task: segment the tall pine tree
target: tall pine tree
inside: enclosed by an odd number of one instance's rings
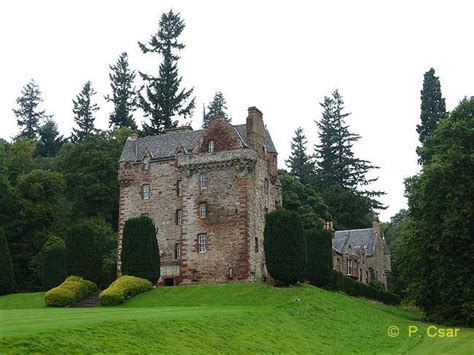
[[[226,101],[221,91],[217,91],[214,96],[213,100],[209,103],[208,108],[208,113],[204,115],[203,127],[207,127],[209,121],[217,117],[222,117],[226,119],[230,122],[230,119],[226,111],[227,110]]]
[[[13,109],[13,111],[17,118],[17,122],[20,129],[20,136],[34,140],[38,139],[38,132],[43,120],[52,116],[46,115],[45,110],[39,110],[39,105],[43,100],[41,97],[41,92],[38,86],[33,79],[28,84],[24,86],[21,92],[21,96],[16,99],[16,102],[19,108]]]
[[[109,118],[110,127],[128,127],[135,130],[137,126],[133,117],[133,113],[136,109],[138,104],[137,98],[137,93],[134,84],[134,80],[136,76],[135,71],[129,68],[128,57],[127,53],[123,51],[120,55],[115,65],[109,66],[110,70],[109,76],[112,92],[112,96],[107,95],[105,98],[107,102],[112,102],[114,105],[114,109]]]
[[[77,95],[75,100],[73,100],[73,106],[74,120],[79,128],[73,128],[72,142],[81,142],[89,136],[94,134],[96,131],[94,124],[95,119],[94,114],[99,109],[98,105],[92,102],[92,99],[96,92],[93,88],[91,82],[87,81],[84,85],[82,91]]]
[[[290,157],[286,162],[287,167],[290,169],[290,174],[299,181],[305,184],[309,182],[309,178],[312,173],[314,166],[310,158],[307,153],[307,147],[306,149],[307,140],[301,127],[298,127],[295,132],[295,136],[292,140]]]
[[[174,13],[172,10],[167,13],[162,14],[159,25],[159,29],[157,33],[153,35],[147,45],[139,42],[139,46],[144,53],[157,53],[162,55],[163,60],[159,67],[159,73],[157,77],[140,72],[140,74],[145,82],[145,95],[139,94],[140,105],[144,111],[146,116],[150,118],[150,124],[143,124],[144,133],[149,135],[160,134],[166,129],[172,127],[176,127],[178,123],[177,118],[179,116],[186,118],[192,115],[193,110],[195,106],[195,98],[191,98],[194,89],[187,90],[184,88],[180,88],[182,79],[179,75],[177,65],[179,58],[176,52],[183,49],[186,46],[179,42],[179,37],[186,26],[178,13]]]
[[[39,141],[37,147],[36,152],[39,156],[46,157],[52,157],[58,152],[61,147],[63,143],[63,136],[59,133],[57,124],[53,119],[49,118],[45,122],[39,129]]]
[[[419,140],[422,146],[423,147],[427,138],[436,128],[441,119],[447,116],[446,109],[445,100],[442,96],[440,80],[435,74],[435,70],[432,68],[424,74],[423,87],[421,91],[421,112],[420,116],[421,124],[417,125],[417,131],[419,135]],[[421,152],[420,148],[416,148],[419,155],[419,163],[423,164],[425,160]]]

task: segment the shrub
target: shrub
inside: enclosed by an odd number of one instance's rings
[[[306,267],[305,278],[313,285],[320,287],[324,287],[329,285],[331,281],[333,265],[332,254],[332,237],[330,233],[321,228],[319,229],[313,229],[305,233],[306,243]]]
[[[13,292],[14,288],[14,281],[13,270],[10,252],[6,238],[3,229],[0,228],[0,295],[7,294]]]
[[[267,214],[264,235],[264,246],[267,270],[275,281],[286,285],[295,283],[303,279],[305,259],[305,254],[304,233],[300,219],[297,213],[282,209]]]
[[[99,298],[101,305],[107,306],[111,306],[121,304],[127,299],[152,288],[152,283],[148,280],[132,276],[124,276],[120,277],[110,285],[107,289],[103,291],[99,294]]]
[[[44,298],[47,306],[51,306],[62,307],[71,305],[85,298],[94,292],[96,292],[98,289],[96,284],[88,280],[83,279],[77,276],[70,276],[60,285],[50,290],[45,294]]]
[[[141,216],[136,218],[132,218],[126,221],[123,232],[122,249],[122,273],[125,275],[131,275],[149,280],[155,285],[160,276],[160,260],[159,249],[157,241],[155,227],[152,220],[146,216]]]
[[[60,238],[52,236],[44,244],[40,253],[41,267],[41,276],[43,289],[48,290],[59,285],[66,277],[66,271],[65,246],[64,241]]]

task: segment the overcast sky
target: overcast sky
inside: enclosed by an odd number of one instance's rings
[[[420,92],[424,72],[433,66],[440,78],[448,110],[452,110],[463,96],[474,96],[474,1],[186,1],[16,1],[0,2],[0,121],[0,137],[8,139],[19,133],[12,110],[23,86],[33,77],[39,85],[44,97],[43,106],[56,120],[62,133],[68,137],[73,126],[72,101],[86,80],[91,80],[98,94],[96,98],[101,108],[97,115],[96,126],[106,129],[110,107],[102,97],[109,92],[108,65],[115,63],[119,54],[126,50],[132,68],[151,73],[157,73],[160,58],[152,54],[141,54],[136,41],[146,42],[157,30],[160,15],[172,9],[181,13],[187,25],[181,39],[187,47],[181,52],[179,68],[185,87],[194,87],[198,106],[191,124],[197,130],[201,125],[202,103],[208,103],[217,89],[224,92],[233,124],[245,123],[248,106],[257,106],[264,114],[264,118],[279,153],[279,166],[284,168],[294,130],[301,125],[309,141],[308,146],[310,153],[318,138],[314,120],[321,117],[320,101],[338,87],[344,98],[347,110],[353,114],[347,118],[351,130],[363,137],[354,147],[357,155],[381,167],[373,174],[380,177],[374,188],[387,191],[382,201],[390,207],[381,213],[381,218],[386,221],[407,203],[403,195],[403,179],[418,172],[415,149],[418,143],[415,128],[419,120]]]

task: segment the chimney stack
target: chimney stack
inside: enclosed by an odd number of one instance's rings
[[[265,127],[263,121],[263,114],[259,109],[254,106],[248,108],[248,116],[246,122],[247,135],[251,146],[261,157],[265,159]]]

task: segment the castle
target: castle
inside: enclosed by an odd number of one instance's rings
[[[121,273],[121,243],[124,224],[130,218],[146,214],[155,222],[161,260],[161,283],[168,285],[222,282],[233,280],[262,281],[268,278],[263,249],[263,233],[266,214],[280,207],[282,203],[281,188],[277,173],[277,152],[263,121],[262,113],[256,107],[249,107],[245,125],[232,125],[224,118],[211,119],[206,129],[194,131],[189,126],[169,130],[162,135],[139,138],[136,134],[129,137],[124,147],[119,163],[120,195],[117,272]]]

